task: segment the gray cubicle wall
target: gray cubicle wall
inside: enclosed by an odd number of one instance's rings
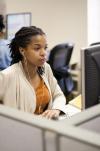
[[[73,151],[77,150],[82,151],[89,151],[87,150],[95,151],[99,151],[100,149],[100,135],[97,133],[90,131],[79,126],[76,126],[71,122],[74,121],[75,116],[71,119],[64,120],[60,121],[46,120],[48,119],[38,117],[31,114],[26,113],[3,106],[0,106],[0,150],[3,151],[52,151]],[[91,138],[93,137],[94,139]]]

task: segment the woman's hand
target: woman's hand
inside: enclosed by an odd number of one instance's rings
[[[54,119],[58,118],[61,111],[57,109],[50,109],[52,110],[47,110],[42,113],[42,117],[45,117],[49,119],[53,119],[54,117]]]

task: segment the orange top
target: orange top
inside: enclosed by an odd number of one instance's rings
[[[36,90],[35,89],[36,95],[36,107],[35,114],[42,114],[46,109],[49,103],[50,99],[50,95],[48,89],[45,84],[42,78],[40,82],[40,83]]]

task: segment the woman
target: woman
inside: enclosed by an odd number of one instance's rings
[[[29,26],[31,27],[23,27],[16,33],[9,46],[10,48],[12,60],[12,65],[0,73],[0,100],[1,100],[3,104],[13,107],[17,108],[24,111],[33,113],[38,115],[42,114],[41,115],[47,118],[51,118],[58,117],[61,112],[64,109],[66,100],[52,73],[50,66],[46,62],[47,42],[45,33],[39,28],[38,28],[34,26]]]

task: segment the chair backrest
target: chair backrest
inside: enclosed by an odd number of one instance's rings
[[[48,63],[49,63],[52,69],[54,75],[58,82],[58,83],[62,90],[65,95],[66,96],[72,92],[74,86],[73,85],[73,81],[71,75],[69,71],[69,64],[71,57],[74,46],[74,44],[70,43],[62,43],[64,44],[59,44],[54,47],[50,52]]]
[[[91,43],[90,46],[99,45],[100,45],[100,42],[93,42],[95,43]]]
[[[64,44],[59,44],[54,47],[50,52],[49,59],[49,61],[48,61],[52,69],[56,70],[57,68],[61,68],[65,66],[68,66],[70,61],[74,45],[75,44],[69,43],[62,43]]]

